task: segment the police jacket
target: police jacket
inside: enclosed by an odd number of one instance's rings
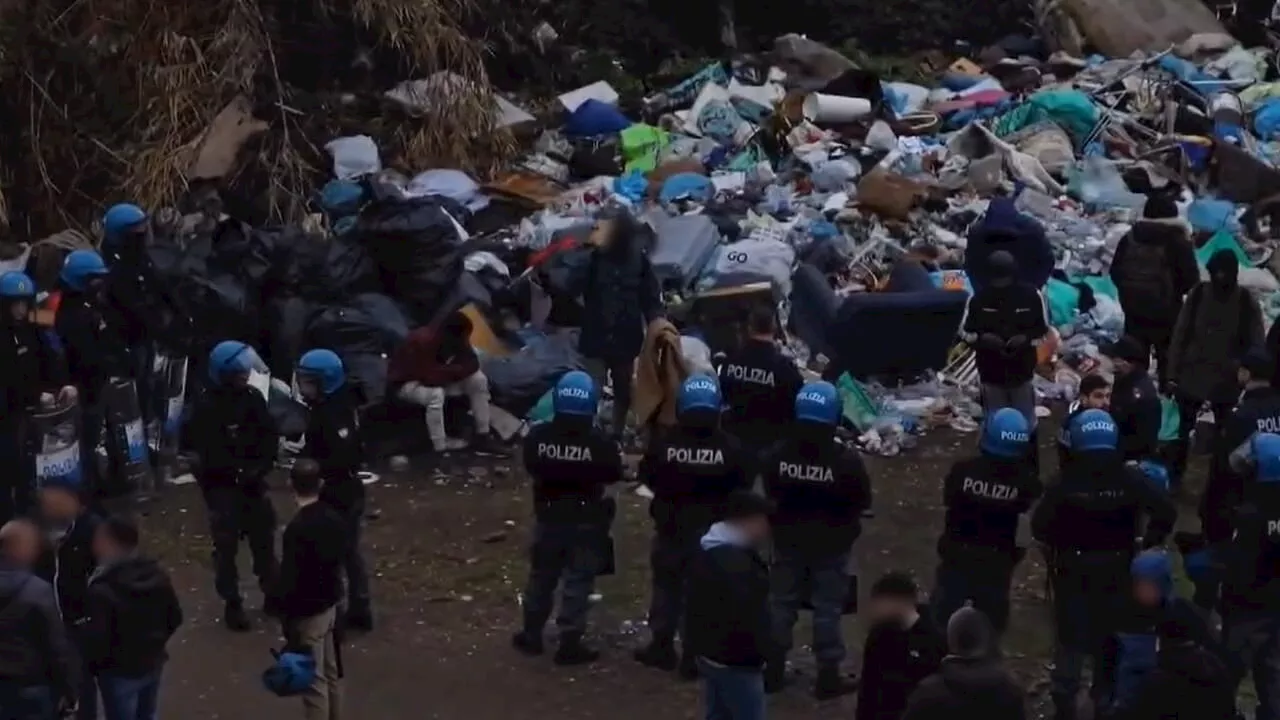
[[[1143,545],[1151,548],[1161,543],[1171,530],[1176,518],[1176,509],[1167,496],[1135,468],[1126,467],[1116,452],[1088,452],[1075,454],[1057,482],[1049,487],[1033,513],[1031,521],[1032,533],[1036,540],[1058,551],[1075,552],[1132,552],[1140,518],[1145,515],[1148,519]]]
[[[1048,315],[1043,295],[1033,287],[1019,283],[1004,288],[986,287],[976,292],[968,300],[961,325],[961,338],[974,347],[977,366],[982,383],[1010,387],[1021,385],[1031,380],[1037,362],[1036,345],[1049,331]],[[1026,342],[1018,347],[1008,348],[1002,343],[1017,336],[1025,338]],[[1002,341],[1000,346],[987,346],[982,338],[987,335],[994,335]]]
[[[1239,504],[1246,478],[1231,468],[1230,454],[1248,441],[1256,432],[1280,433],[1280,390],[1265,385],[1248,388],[1242,393],[1238,405],[1227,419],[1215,445],[1210,470],[1209,480],[1203,496],[1203,506],[1207,512],[1216,516],[1220,522],[1229,522],[1228,516],[1233,508]]]
[[[1067,414],[1061,422],[1057,440],[1058,459],[1060,472],[1064,469],[1071,456],[1071,447],[1069,429],[1075,416],[1089,408],[1082,405],[1078,399],[1069,405]]]
[[[803,379],[794,363],[785,357],[772,341],[748,339],[743,346],[727,358],[719,371],[720,385],[724,401],[728,408],[724,419],[725,427],[743,441],[746,448],[767,446],[778,440],[778,429],[790,423],[796,396],[803,384]]]
[[[40,393],[55,393],[68,382],[65,363],[41,328],[30,322],[16,322],[5,318],[0,320],[0,367],[9,368],[0,378],[0,422],[14,422],[29,410],[38,406]]]
[[[80,669],[58,610],[53,590],[48,582],[0,559],[0,680],[19,686],[51,686],[56,698],[75,698],[78,692]]]
[[[1014,559],[1019,518],[1041,494],[1042,486],[1030,461],[1024,459],[1012,460],[982,456],[953,464],[944,482],[944,503],[946,510],[944,533],[939,542],[939,553],[944,557],[958,546],[985,548]]]
[[[109,379],[115,377],[127,378],[134,375],[133,364],[125,337],[122,333],[123,321],[111,310],[94,302],[86,294],[69,292],[63,296],[55,321],[55,328],[64,348],[69,376],[73,384],[79,389],[83,404],[89,405],[95,404]]]
[[[92,541],[100,520],[92,513],[85,511],[68,527],[63,535],[45,549],[34,568],[37,575],[53,586],[59,612],[73,639],[77,639],[87,614],[86,601],[89,579],[97,565],[92,550]]]
[[[658,532],[672,534],[701,534],[718,516],[723,502],[732,491],[747,488],[748,482],[741,443],[721,429],[678,426],[652,443],[641,462],[640,477],[655,495],[649,507]]]
[[[1235,514],[1233,526],[1235,531],[1229,547],[1225,564],[1227,570],[1222,589],[1223,607],[1229,610],[1261,612],[1270,615],[1280,612],[1280,482],[1251,482],[1245,485],[1244,501]]]
[[[1123,377],[1116,377],[1113,388],[1110,412],[1116,423],[1120,434],[1120,448],[1125,461],[1139,461],[1157,457],[1159,433],[1163,415],[1159,396],[1154,382],[1145,369],[1138,369]]]
[[[533,495],[538,517],[549,520],[560,519],[577,520],[598,511],[604,496],[605,486],[621,480],[623,471],[621,451],[617,442],[586,418],[561,417],[532,426],[524,441],[523,454],[525,467],[533,482]]]
[[[857,452],[836,440],[826,428],[811,430],[802,426],[796,429],[797,437],[783,441],[770,450],[762,462],[762,471],[766,492],[778,507],[772,520],[775,544],[801,552],[821,554],[847,552],[861,534],[861,514],[871,506],[872,492],[869,477]]]
[[[359,475],[364,459],[364,451],[357,412],[357,399],[351,390],[344,388],[311,407],[302,454],[319,464],[324,481],[320,499],[341,513],[357,511],[362,507],[365,497],[364,485]]]
[[[253,388],[230,385],[217,385],[209,388],[196,403],[190,419],[193,450],[199,458],[195,473],[202,489],[235,487],[258,493],[265,492],[265,478],[274,465],[278,447],[277,429],[262,395]]]

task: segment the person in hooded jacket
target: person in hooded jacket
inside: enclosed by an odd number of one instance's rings
[[[55,321],[55,330],[64,349],[70,382],[76,388],[81,407],[81,433],[79,439],[82,472],[87,490],[96,498],[105,490],[99,474],[96,450],[102,439],[105,424],[104,391],[112,378],[134,378],[136,369],[129,352],[124,321],[104,298],[107,269],[100,255],[93,250],[74,250],[66,256],[59,277],[63,293]]]
[[[1132,703],[1114,713],[1109,720],[1171,720],[1179,718],[1213,720],[1235,720],[1235,683],[1226,663],[1220,655],[1204,647],[1194,639],[1200,620],[1188,625],[1185,618],[1166,617],[1157,628],[1157,647],[1155,664],[1138,689]]]
[[[985,215],[969,232],[965,256],[965,271],[975,292],[987,287],[997,277],[996,268],[990,261],[990,256],[998,252],[1008,253],[1015,259],[1014,274],[1017,281],[1037,290],[1044,287],[1052,274],[1056,262],[1052,246],[1047,239],[1043,226],[1035,219],[1018,211],[1014,197],[999,197],[992,200]]]
[[[730,493],[748,488],[747,461],[740,442],[720,428],[721,396],[715,378],[695,374],[683,382],[677,400],[677,427],[653,441],[641,462],[639,476],[654,494],[649,507],[655,531],[650,559],[652,578],[648,622],[652,634],[651,645],[636,652],[636,659],[645,665],[669,671],[679,666],[683,678],[690,679],[696,676],[696,660],[688,651],[678,658],[674,646],[675,634],[686,635],[682,630],[689,564],[698,549],[698,541],[720,516]]]
[[[86,506],[82,493],[83,488],[74,476],[63,476],[47,480],[39,492],[39,524],[46,534],[46,544],[34,568],[37,575],[52,585],[60,614],[72,643],[80,652],[82,661],[86,661],[86,638],[84,630],[89,617],[88,598],[88,583],[97,566],[92,546],[94,535],[102,520]],[[82,678],[77,715],[82,720],[96,720],[98,688],[94,671],[86,666]]]
[[[473,324],[463,312],[453,312],[439,326],[429,324],[416,329],[392,352],[388,364],[388,384],[396,388],[395,397],[425,407],[428,433],[435,451],[442,454],[469,448],[478,455],[492,455],[498,451],[490,432],[490,392],[487,378],[480,370],[479,360],[469,341]],[[448,436],[445,421],[445,406],[447,395],[457,392],[467,397],[475,425],[475,433],[472,443]]]
[[[1058,436],[1058,468],[1060,473],[1069,461],[1071,453],[1069,429],[1074,419],[1079,413],[1092,409],[1109,411],[1112,398],[1111,385],[1104,376],[1096,374],[1090,374],[1081,379],[1077,399],[1070,404],[1066,415],[1062,421]]]
[[[854,690],[840,670],[846,651],[840,622],[850,587],[848,567],[853,547],[862,530],[862,514],[871,508],[872,490],[867,471],[857,451],[842,444],[835,436],[841,410],[838,394],[829,382],[814,382],[804,385],[794,401],[795,423],[790,437],[769,450],[761,464],[765,492],[778,508],[773,520],[775,558],[772,575],[775,631],[778,654],[770,659],[765,675],[767,689],[776,693],[783,686],[786,654],[790,650],[806,579],[813,609],[813,651],[819,667],[814,692],[819,699],[834,698]]]
[[[908,701],[902,720],[950,720],[954,718],[983,718],[987,720],[1026,720],[1025,692],[1002,665],[995,652],[996,645],[990,623],[982,612],[972,607],[962,607],[948,619],[946,634],[949,653],[942,661],[937,673],[926,678],[915,688]]]
[[[69,385],[64,361],[44,332],[32,321],[36,291],[35,283],[23,272],[7,272],[0,276],[0,365],[9,369],[0,380],[0,461],[9,471],[0,482],[0,523],[26,513],[30,507],[34,491],[35,465],[31,419],[33,411],[73,402],[77,395],[74,387]]]
[[[1141,544],[1144,549],[1161,545],[1176,521],[1176,509],[1165,493],[1153,485],[1136,467],[1126,466],[1118,451],[1120,430],[1108,412],[1090,409],[1075,416],[1069,429],[1072,455],[1058,482],[1049,486],[1031,517],[1032,536],[1045,547],[1053,590],[1056,636],[1051,689],[1057,720],[1070,720],[1076,717],[1076,700],[1086,659],[1092,661],[1095,679],[1091,691],[1096,706],[1104,705],[1109,689],[1104,650],[1125,611],[1125,591],[1131,582],[1129,568],[1140,523],[1145,517],[1146,527]]]
[[[1257,719],[1266,720],[1280,719],[1280,433],[1262,432],[1253,435],[1231,454],[1230,461],[1234,469],[1252,479],[1244,487],[1242,502],[1234,514],[1233,533],[1224,557],[1225,575],[1222,587],[1221,611],[1224,639],[1237,687],[1247,673],[1252,676],[1258,700]]]
[[[1120,452],[1127,463],[1158,459],[1159,434],[1163,418],[1163,411],[1157,389],[1147,369],[1150,353],[1142,343],[1133,337],[1126,335],[1102,349],[1102,354],[1112,360],[1115,371],[1109,412],[1117,423],[1120,433]]]
[[[320,499],[346,520],[347,528],[345,566],[348,600],[343,626],[353,630],[372,631],[373,621],[367,567],[360,545],[365,511],[366,493],[360,473],[364,460],[364,448],[361,434],[356,393],[348,384],[345,368],[337,354],[327,349],[312,349],[303,354],[296,364],[296,375],[300,391],[310,408],[303,455],[314,460],[320,465],[323,482]]]
[[[210,353],[207,369],[209,384],[192,411],[190,422],[195,459],[194,472],[203,496],[209,518],[217,593],[224,603],[224,621],[228,629],[243,633],[252,627],[243,605],[236,559],[242,537],[247,540],[252,556],[252,566],[264,598],[264,609],[270,614],[269,592],[275,580],[278,564],[275,552],[276,514],[267,494],[266,476],[274,467],[279,436],[263,395],[249,385],[250,372],[265,369],[254,349],[237,341],[222,341]]]
[[[1008,251],[998,251],[988,256],[989,283],[981,289],[976,289],[967,302],[960,330],[961,339],[974,348],[982,393],[984,412],[990,414],[1001,408],[1012,407],[1024,415],[1031,430],[1033,447],[1037,446],[1034,433],[1038,422],[1035,413],[1035,394],[1032,381],[1037,361],[1037,348],[1049,330],[1048,312],[1043,294],[1034,286],[1018,281],[1018,263]],[[1032,459],[1038,469],[1038,453],[1032,453]]]
[[[1178,318],[1168,354],[1167,391],[1175,397],[1182,422],[1173,454],[1171,470],[1176,482],[1185,472],[1190,435],[1200,408],[1209,402],[1215,418],[1227,417],[1239,394],[1237,379],[1238,361],[1250,349],[1263,343],[1263,322],[1260,308],[1249,292],[1238,285],[1239,264],[1234,254],[1227,250],[1219,250],[1210,257],[1207,266],[1210,279],[1195,286],[1188,294]]]
[[[1185,296],[1199,281],[1199,270],[1187,223],[1180,219],[1174,199],[1166,195],[1151,195],[1145,203],[1143,217],[1120,239],[1110,270],[1110,276],[1117,288],[1125,320],[1125,335],[1133,338],[1144,361],[1154,352],[1161,383],[1167,378],[1167,353]]]
[[[777,328],[775,307],[763,303],[752,308],[747,320],[747,337],[740,347],[727,355],[718,372],[726,406],[725,427],[739,439],[747,451],[759,455],[777,441],[779,428],[790,423],[796,395],[804,383],[796,364],[783,355],[776,342]]]
[[[627,212],[623,211],[601,215],[589,241],[595,248],[582,284],[583,314],[579,348],[597,387],[604,387],[606,378],[612,378],[614,396],[611,432],[621,437],[630,410],[633,367],[642,347],[647,325],[662,315],[660,289],[643,244],[644,227]]]
[[[859,686],[855,720],[900,720],[911,695],[920,682],[937,671],[946,652],[946,641],[940,628],[934,624],[928,609],[919,604],[919,589],[911,576],[897,572],[890,572],[878,579],[870,589],[868,610],[869,628],[864,644],[861,681]]]
[[[622,455],[618,443],[595,425],[599,390],[589,375],[581,371],[570,371],[557,382],[553,392],[553,420],[533,426],[525,438],[523,456],[527,472],[533,480],[535,523],[528,580],[523,596],[523,629],[512,638],[515,649],[531,657],[543,653],[543,632],[554,606],[556,590],[560,586],[560,608],[556,623],[561,636],[554,660],[560,666],[587,664],[599,659],[599,652],[583,643],[596,575],[605,567],[610,528],[616,509],[614,500],[606,496],[606,487],[623,479]]]
[[[156,717],[162,670],[167,659],[166,644],[183,622],[183,613],[168,573],[154,560],[139,553],[139,531],[132,521],[122,517],[109,517],[97,529],[92,543],[99,567],[89,579],[83,650],[86,663],[97,676],[106,717],[112,720],[139,720]]]
[[[1002,634],[1007,626],[1010,607],[1010,585],[1014,569],[1026,552],[1016,544],[1019,519],[1041,495],[1042,487],[1029,458],[1029,435],[1025,419],[1017,410],[1003,408],[987,419],[981,432],[978,457],[960,461],[953,465],[944,481],[945,527],[938,543],[939,563],[936,588],[931,598],[935,624],[942,626],[961,607],[969,603],[990,617],[997,633]]]

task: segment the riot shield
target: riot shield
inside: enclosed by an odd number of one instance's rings
[[[147,422],[147,442],[156,465],[156,474],[161,484],[172,475],[175,468],[179,446],[181,428],[185,406],[186,381],[189,363],[187,357],[172,357],[158,351],[153,357],[151,372],[149,376],[151,411],[145,415]]]
[[[64,406],[32,414],[29,426],[31,433],[35,472],[35,485],[37,489],[51,481],[61,481],[79,485],[83,478],[80,449],[80,408],[77,401]]]
[[[149,496],[156,491],[155,475],[152,468],[148,444],[136,386],[133,380],[116,378],[108,383],[103,393],[106,420],[104,440],[109,460],[109,471],[103,479],[100,495],[104,498],[119,498],[127,496]]]

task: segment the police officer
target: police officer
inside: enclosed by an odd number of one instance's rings
[[[535,525],[530,562],[530,573],[523,597],[523,629],[513,637],[514,648],[527,655],[537,655],[543,652],[543,629],[553,610],[555,590],[563,579],[557,623],[561,638],[554,658],[557,665],[575,665],[594,662],[600,654],[582,643],[596,575],[601,569],[614,509],[613,502],[605,497],[605,487],[622,479],[622,458],[618,443],[594,424],[599,392],[588,373],[573,370],[559,379],[553,394],[554,417],[551,421],[533,426],[525,439],[523,455],[526,469],[533,481]]]
[[[1104,647],[1125,609],[1124,602],[1130,582],[1129,569],[1140,521],[1146,517],[1146,530],[1141,544],[1144,549],[1161,545],[1176,520],[1176,510],[1164,492],[1152,485],[1138,468],[1125,465],[1119,451],[1119,430],[1113,418],[1103,410],[1087,410],[1073,418],[1069,431],[1072,455],[1058,483],[1050,486],[1032,514],[1032,536],[1046,547],[1054,593],[1056,636],[1052,688],[1057,720],[1069,720],[1076,717],[1075,701],[1086,659],[1092,659],[1095,679],[1091,692],[1099,706],[1107,693],[1102,663]]]
[[[637,652],[635,658],[645,665],[669,671],[678,667],[674,639],[678,631],[682,637],[687,572],[702,536],[719,516],[730,493],[749,486],[741,446],[736,439],[720,429],[721,395],[715,378],[695,374],[683,382],[677,398],[678,426],[651,445],[640,466],[640,476],[654,494],[649,510],[655,527],[651,556],[651,602],[648,620],[652,636],[651,645]],[[696,678],[695,658],[687,652],[678,659],[682,678]]]
[[[138,399],[145,423],[153,415],[147,378],[149,374],[154,338],[161,321],[162,296],[155,282],[146,250],[151,235],[150,220],[146,212],[135,204],[120,203],[110,207],[102,217],[104,235],[102,249],[109,271],[107,283],[108,299],[123,318],[123,333],[136,369]]]
[[[1247,672],[1252,674],[1259,703],[1256,717],[1263,720],[1280,719],[1280,573],[1280,433],[1262,432],[1254,435],[1232,453],[1230,461],[1238,472],[1249,474],[1250,480],[1243,489],[1243,501],[1233,519],[1234,535],[1225,558],[1226,571],[1222,590],[1222,611],[1225,645],[1234,666],[1237,686]]]
[[[111,378],[134,377],[134,367],[123,332],[123,321],[104,300],[105,280],[107,269],[100,255],[93,250],[75,250],[68,254],[58,277],[63,293],[55,321],[55,330],[63,345],[70,379],[80,396],[82,429],[80,437],[81,471],[92,498],[103,490],[98,474],[96,450],[101,441],[105,420],[103,392]]]
[[[1246,352],[1236,375],[1243,389],[1237,406],[1225,420],[1215,442],[1211,459],[1209,476],[1199,509],[1204,540],[1210,548],[1228,542],[1232,532],[1232,514],[1239,504],[1248,478],[1235,470],[1230,463],[1230,454],[1243,445],[1256,433],[1280,433],[1280,391],[1271,387],[1270,382],[1274,368],[1274,360],[1262,349],[1256,348]],[[1209,574],[1196,583],[1196,603],[1204,609],[1212,609],[1217,601],[1218,582],[1214,575],[1217,565],[1209,565]]]
[[[1069,405],[1067,414],[1062,421],[1058,435],[1058,451],[1059,471],[1063,470],[1070,456],[1070,447],[1069,428],[1074,417],[1085,410],[1096,409],[1109,411],[1111,400],[1111,385],[1102,375],[1090,374],[1081,379],[1077,399]]]
[[[346,571],[348,599],[344,623],[347,628],[366,632],[372,630],[373,620],[366,563],[360,549],[366,495],[360,472],[365,457],[358,417],[358,400],[354,390],[348,385],[345,369],[338,355],[329,349],[313,349],[303,354],[297,363],[296,374],[300,392],[311,408],[302,455],[313,459],[320,465],[323,482],[320,499],[342,516],[348,527]]]
[[[774,307],[759,304],[749,312],[746,340],[742,346],[726,358],[719,371],[720,383],[727,408],[725,427],[741,441],[744,448],[757,454],[777,442],[779,430],[790,424],[796,395],[804,382],[795,364],[783,355],[775,342],[777,331]]]
[[[775,548],[774,583],[774,624],[779,653],[765,665],[766,689],[775,692],[783,686],[786,653],[792,645],[793,628],[802,602],[803,583],[807,580],[813,608],[813,650],[819,665],[814,695],[825,700],[854,690],[839,671],[846,653],[840,623],[849,586],[848,567],[853,545],[861,533],[861,516],[871,505],[871,488],[867,472],[858,454],[838,441],[834,434],[840,414],[840,404],[835,387],[825,381],[804,385],[794,401],[795,432],[768,452],[762,465],[765,489],[778,508],[773,520]]]
[[[31,505],[35,472],[30,421],[32,409],[75,401],[76,391],[67,384],[65,364],[41,330],[31,320],[35,295],[35,283],[22,272],[8,272],[0,276],[0,340],[0,366],[10,369],[0,377],[0,461],[7,470],[0,482],[0,524],[25,513]]]
[[[264,610],[274,614],[266,599],[270,597],[278,566],[275,550],[276,514],[268,497],[266,476],[274,466],[278,443],[277,430],[263,395],[248,385],[250,372],[266,370],[254,349],[242,342],[224,341],[217,344],[208,357],[208,387],[191,412],[191,435],[196,458],[195,473],[209,516],[215,574],[215,589],[224,603],[224,621],[230,631],[245,632],[252,627],[243,605],[236,562],[241,538],[246,538],[251,552],[253,570],[264,596]]]
[[[1128,462],[1152,461],[1158,459],[1158,442],[1163,413],[1156,385],[1147,368],[1149,354],[1147,347],[1132,337],[1124,336],[1103,349],[1103,353],[1112,360],[1116,372],[1112,390],[1110,412],[1120,431],[1120,449],[1123,459]]]
[[[954,612],[969,602],[988,617],[996,633],[1003,633],[1007,625],[1010,607],[1010,584],[1013,570],[1026,551],[1016,545],[1019,519],[1040,495],[1042,487],[1029,458],[1029,427],[1020,412],[1004,407],[985,421],[980,440],[978,457],[956,462],[944,481],[945,527],[938,544],[940,562],[937,572],[937,587],[931,598],[936,627],[944,627]]]

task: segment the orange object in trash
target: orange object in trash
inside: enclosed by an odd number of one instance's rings
[[[35,310],[35,321],[38,326],[50,328],[54,326],[55,321],[62,297],[61,291],[54,291],[48,295],[44,301]]]
[[[1037,364],[1045,364],[1050,362],[1056,354],[1061,344],[1061,338],[1057,330],[1051,328],[1042,340],[1041,344],[1037,348]]]

